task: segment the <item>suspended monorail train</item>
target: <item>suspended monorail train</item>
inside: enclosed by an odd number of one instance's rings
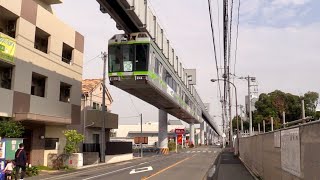
[[[145,32],[115,35],[108,41],[108,70],[109,79],[111,84],[145,101],[158,108],[163,110],[176,117],[188,123],[200,123],[203,121],[201,107],[199,103],[200,98],[193,87],[189,84],[185,73],[179,71],[180,69],[174,67],[164,55],[162,51]]]

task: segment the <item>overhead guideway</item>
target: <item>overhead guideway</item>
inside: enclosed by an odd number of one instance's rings
[[[222,132],[214,120],[209,114],[195,88],[196,80],[196,72],[192,69],[185,69],[175,51],[169,42],[155,15],[147,4],[147,0],[97,0],[100,4],[100,9],[103,13],[107,13],[116,21],[118,29],[125,31],[125,34],[114,35],[108,42],[108,47],[109,79],[111,84],[119,88],[188,123],[200,124],[204,121],[221,137]]]

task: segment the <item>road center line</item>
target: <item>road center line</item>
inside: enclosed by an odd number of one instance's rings
[[[193,156],[186,158],[182,160],[180,160],[180,161],[165,168],[147,177],[142,178],[141,180],[145,180],[150,179],[150,178],[155,176],[173,167],[191,158],[195,156],[194,154]]]
[[[94,176],[83,179],[81,180],[86,180],[95,179],[95,178],[104,176],[115,173],[121,171],[135,167],[145,164],[146,164],[157,161],[160,159],[163,159],[161,158],[157,158],[157,159],[150,161],[145,162],[138,164],[127,167],[113,171],[107,173],[101,174]],[[168,157],[162,158],[165,159],[170,158],[170,156],[166,156]]]

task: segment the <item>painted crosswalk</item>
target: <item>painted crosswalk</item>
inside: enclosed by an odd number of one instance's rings
[[[212,152],[213,151],[205,150],[201,151],[197,150],[194,150],[190,151],[185,151],[181,153],[212,153]],[[216,151],[213,152],[214,153],[216,153]]]

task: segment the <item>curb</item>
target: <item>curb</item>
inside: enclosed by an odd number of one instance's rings
[[[242,159],[242,158],[239,157],[240,160],[248,171],[252,176],[255,180],[260,180],[257,176],[257,174],[252,171]]]
[[[218,174],[220,165],[221,155],[222,151],[220,151],[220,152],[212,165],[211,165],[206,174],[203,178],[203,180],[217,180],[218,178]]]

